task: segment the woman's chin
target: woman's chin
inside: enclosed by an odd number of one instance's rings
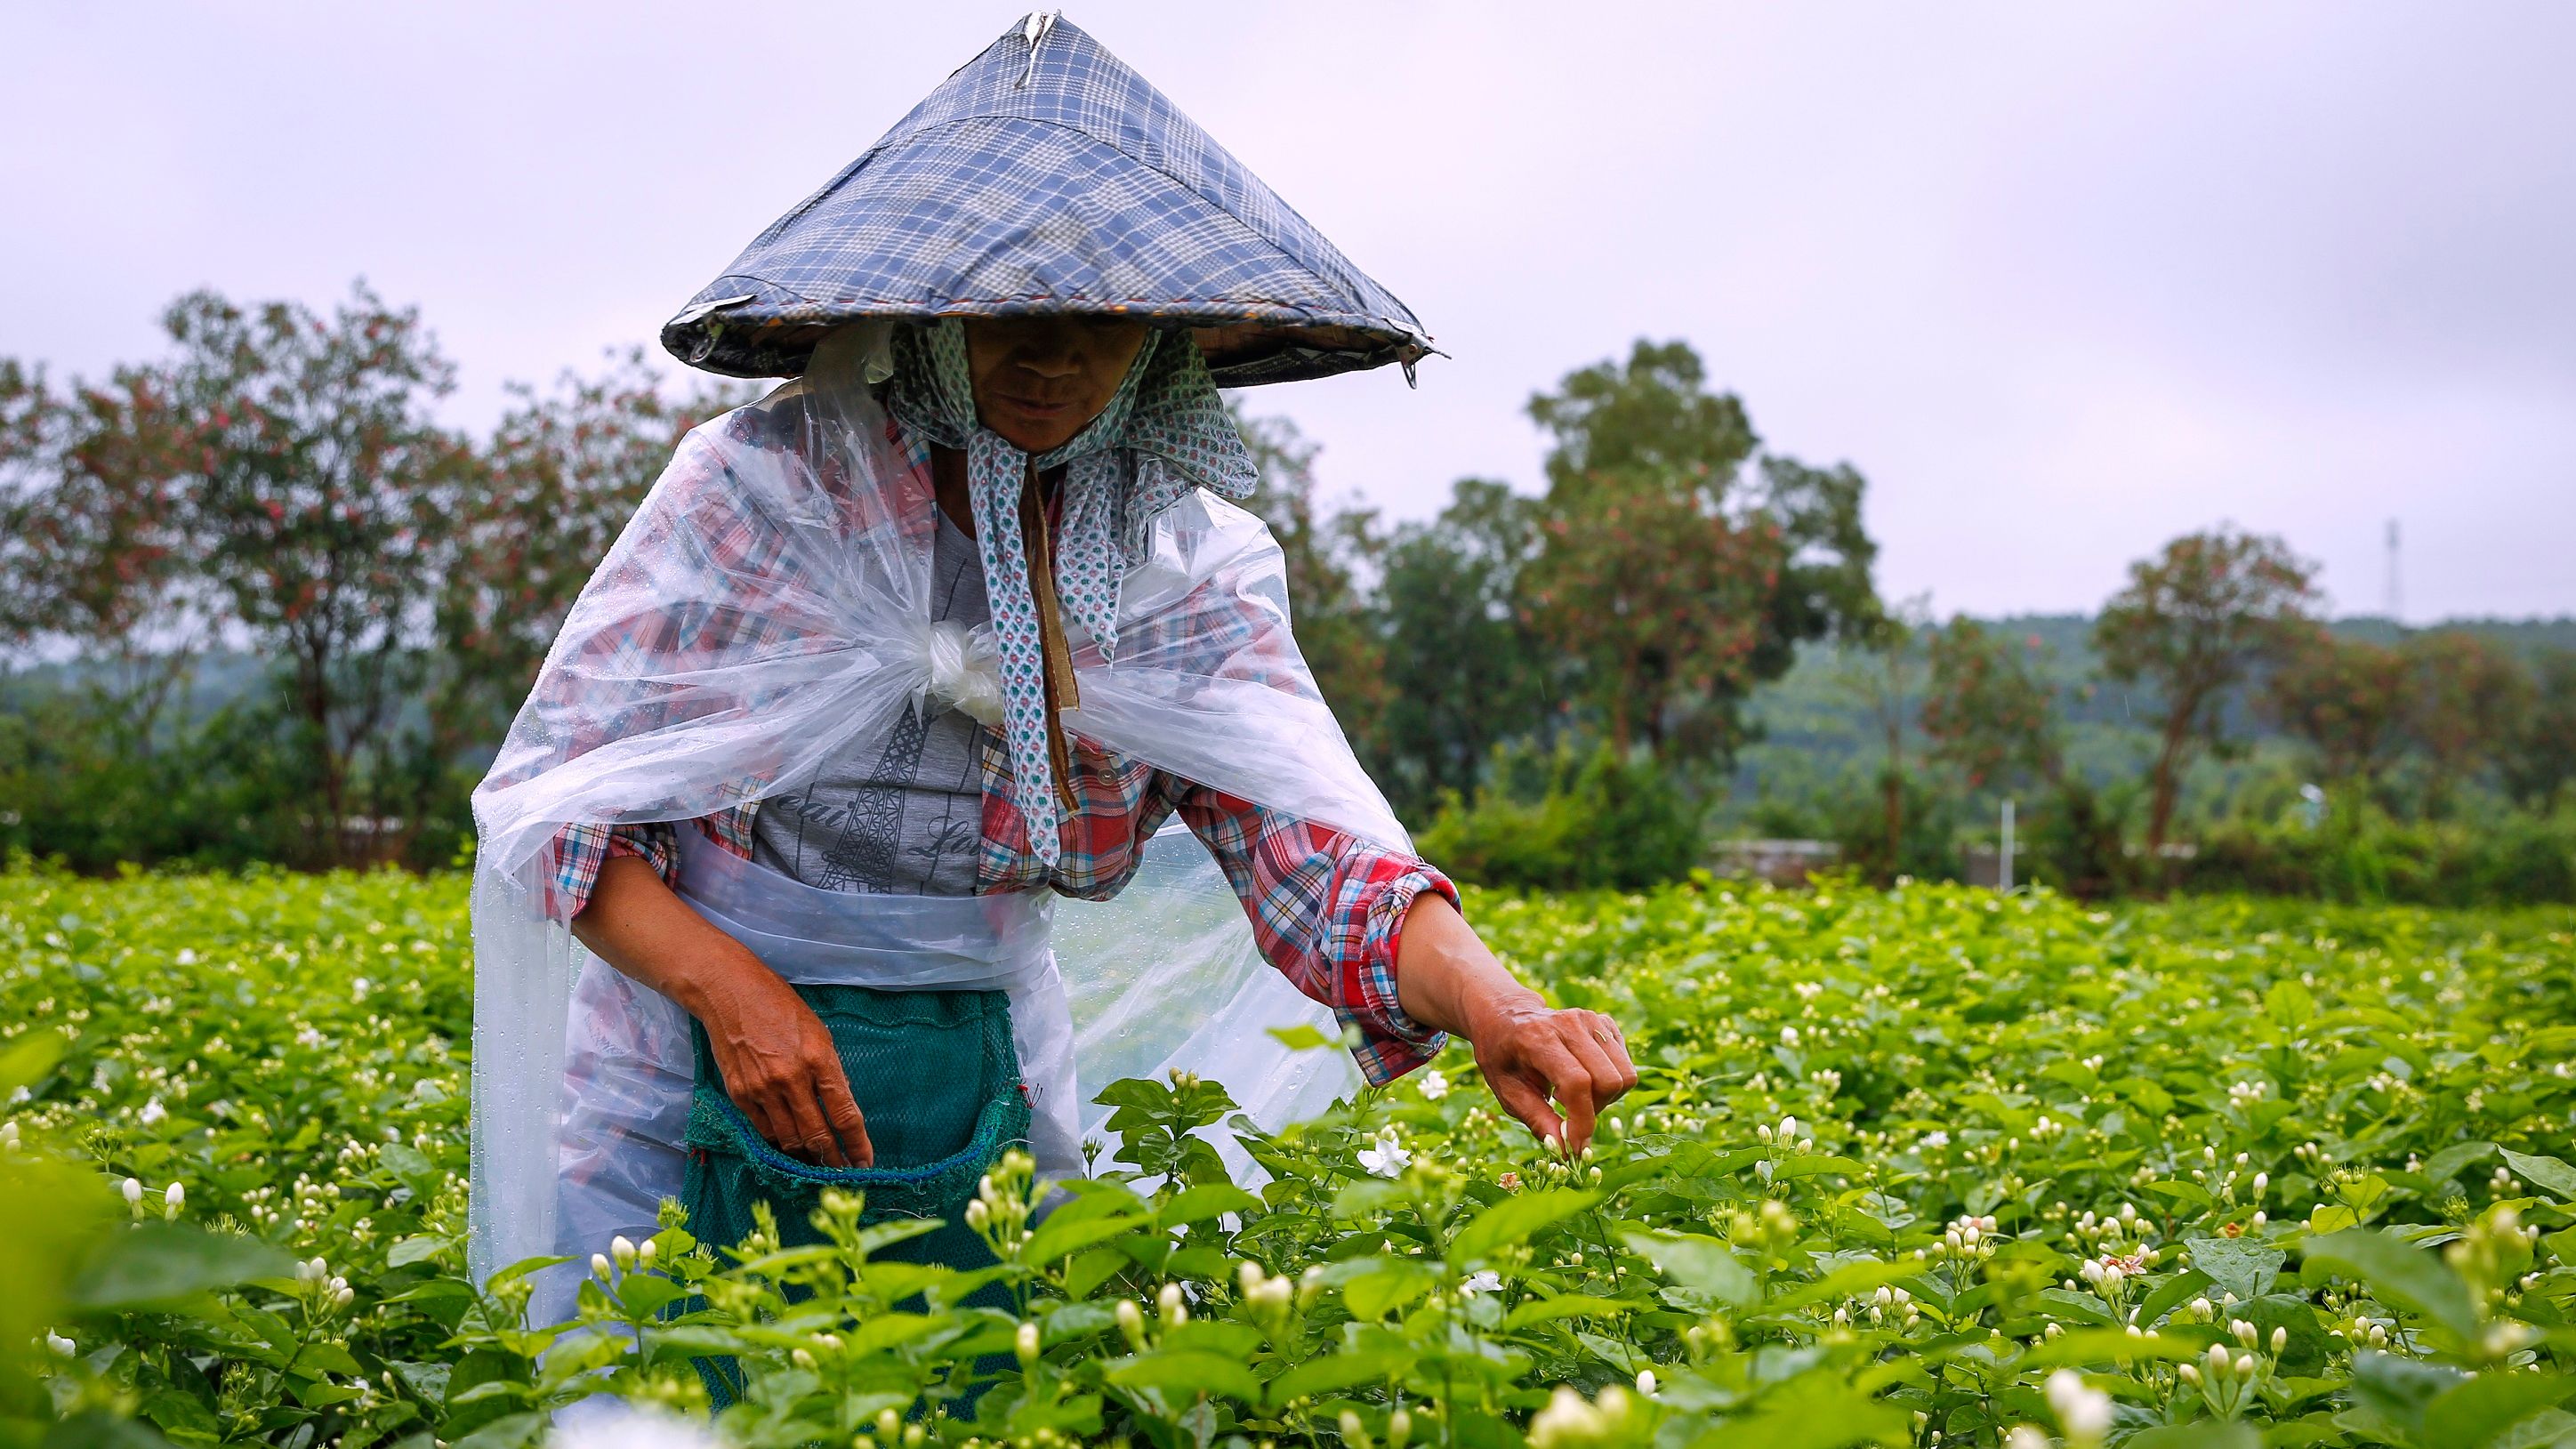
[[[1052,451],[1070,441],[1079,431],[1079,427],[1068,427],[1058,424],[1034,426],[1024,422],[997,426],[988,424],[991,430],[1018,449],[1033,456]]]

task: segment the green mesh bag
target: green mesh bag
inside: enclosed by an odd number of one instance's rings
[[[828,1029],[852,1091],[865,1116],[876,1166],[838,1169],[792,1159],[762,1138],[726,1092],[704,1028],[692,1022],[695,1079],[687,1131],[688,1163],[682,1193],[690,1233],[711,1246],[737,1245],[753,1226],[752,1204],[766,1200],[774,1212],[782,1247],[822,1241],[810,1220],[825,1189],[864,1193],[863,1223],[899,1218],[939,1218],[944,1226],[886,1249],[878,1257],[972,1270],[995,1262],[987,1245],[963,1221],[983,1175],[1007,1149],[1026,1142],[1032,1112],[1019,1072],[1006,992],[966,990],[891,992],[862,987],[802,986],[795,988]],[[702,1360],[697,1364],[719,1409],[738,1393],[739,1369],[729,1360]],[[692,1302],[671,1305],[679,1313],[701,1306]]]

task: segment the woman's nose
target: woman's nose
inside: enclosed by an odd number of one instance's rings
[[[1048,380],[1073,375],[1082,371],[1083,359],[1077,350],[1059,347],[1055,348],[1025,350],[1014,358],[1015,365]]]

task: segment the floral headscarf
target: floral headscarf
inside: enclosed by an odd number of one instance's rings
[[[1031,471],[1064,466],[1061,522],[1053,539],[1052,572],[1058,605],[1078,622],[1105,658],[1115,658],[1120,581],[1143,523],[1197,486],[1240,500],[1257,484],[1257,470],[1197,348],[1187,332],[1153,330],[1111,400],[1071,442],[1034,458],[978,422],[961,322],[948,317],[923,326],[897,326],[892,341],[893,371],[883,394],[891,411],[923,438],[966,453],[970,501],[991,609],[1003,699],[1003,730],[1013,777],[1011,795],[1029,830],[1032,848],[1050,866],[1057,860],[1059,813],[1047,698],[1044,638],[1021,511],[1022,489]]]

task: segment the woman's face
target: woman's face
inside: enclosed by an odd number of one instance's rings
[[[1072,440],[1112,399],[1143,345],[1148,327],[1140,320],[1058,314],[1040,316],[963,319],[969,371],[980,423],[1032,456],[1052,450]]]

